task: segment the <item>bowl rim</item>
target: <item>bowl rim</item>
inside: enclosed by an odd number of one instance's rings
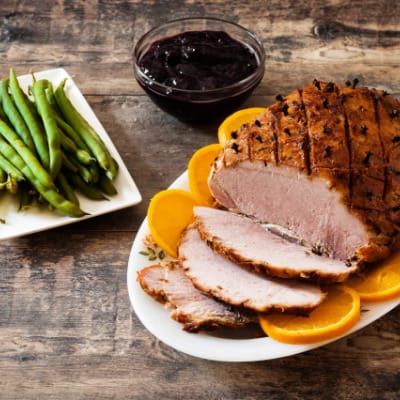
[[[265,68],[265,50],[262,42],[255,32],[235,22],[215,17],[182,17],[184,18],[172,19],[158,26],[152,28],[143,34],[137,41],[133,51],[134,71],[137,79],[148,83],[153,91],[157,88],[162,90],[166,93],[199,95],[223,93],[238,88],[242,91],[246,89],[254,83],[258,83],[262,79]],[[161,83],[151,78],[142,71],[138,64],[139,59],[138,54],[140,48],[144,41],[156,31],[169,25],[193,20],[202,21],[211,21],[229,25],[233,27],[238,28],[252,38],[258,47],[257,49],[251,48],[256,54],[258,63],[256,70],[251,74],[241,80],[226,86],[210,89],[183,89]]]

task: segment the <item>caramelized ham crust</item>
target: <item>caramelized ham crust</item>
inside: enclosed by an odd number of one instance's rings
[[[308,244],[339,260],[360,266],[386,258],[398,241],[400,222],[400,102],[380,91],[315,81],[293,92],[268,108],[255,122],[241,127],[227,144],[214,164],[209,179],[209,186],[212,194],[219,205],[232,211],[254,217],[262,222],[280,225],[290,230]]]
[[[139,271],[138,270],[137,279],[143,290],[156,300],[172,309],[171,318],[183,324],[184,330],[195,332],[202,328],[206,328],[222,326],[234,328],[240,328],[256,321],[256,316],[240,312],[225,304],[221,303],[197,290],[181,269],[178,262],[171,261],[162,265],[158,264],[146,267]]]

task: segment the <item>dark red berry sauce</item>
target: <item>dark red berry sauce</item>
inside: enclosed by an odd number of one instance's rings
[[[162,84],[180,89],[197,90],[205,90],[225,87],[240,81],[253,73],[259,67],[255,54],[248,47],[229,36],[225,31],[190,31],[162,39],[153,43],[140,61],[139,66],[148,77]]]
[[[137,65],[142,74],[138,79],[139,83],[157,105],[164,110],[182,120],[186,121],[207,123],[217,119],[221,119],[229,114],[243,103],[262,79],[263,73],[263,64],[260,71],[260,61],[253,49],[234,39],[224,31],[203,30],[205,31],[188,31],[153,42],[140,58]]]

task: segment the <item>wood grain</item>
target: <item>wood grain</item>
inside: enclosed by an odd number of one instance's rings
[[[400,96],[400,85],[398,67],[400,56],[400,3],[387,0],[380,1],[298,0],[242,1],[140,0],[94,1],[32,0],[28,2],[12,0],[0,3],[0,75],[5,76],[12,65],[19,74],[63,66],[72,76],[107,130],[143,195],[143,202],[137,206],[65,227],[0,243],[0,399],[165,399],[290,399],[315,399],[394,400],[400,397],[400,312],[399,308],[362,330],[327,346],[293,357],[265,362],[236,364],[212,362],[194,358],[178,352],[158,341],[144,328],[131,309],[126,286],[126,268],[132,242],[144,216],[151,196],[168,185],[185,170],[189,158],[197,148],[216,141],[218,121],[192,126],[176,120],[153,105],[134,80],[132,65],[132,51],[139,36],[152,27],[172,18],[204,15],[227,18],[253,29],[262,39],[267,54],[265,78],[244,106],[268,106],[278,93],[284,94],[316,77],[341,82],[358,77],[362,84],[381,88]]]

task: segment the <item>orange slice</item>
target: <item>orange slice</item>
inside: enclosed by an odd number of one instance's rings
[[[188,164],[188,177],[190,190],[200,205],[211,206],[213,201],[211,194],[208,187],[208,178],[212,164],[221,151],[221,146],[218,144],[212,144],[201,148],[194,153]]]
[[[265,110],[265,108],[258,108],[254,107],[240,110],[230,115],[223,121],[219,127],[218,132],[218,139],[221,146],[224,146],[226,142],[231,139],[231,133],[236,131],[244,124],[255,120],[257,116],[261,115]]]
[[[169,189],[158,192],[151,200],[149,205],[147,214],[150,233],[157,244],[162,249],[170,256],[176,258],[177,256],[177,249],[181,233],[194,219],[193,208],[198,203],[190,192],[179,189]]]
[[[333,285],[325,288],[327,295],[326,299],[313,311],[307,316],[299,316],[282,313],[280,314],[260,315],[259,320],[261,326],[265,333],[272,338],[278,341],[291,344],[304,344],[317,342],[334,338],[343,334],[356,324],[360,317],[360,299],[356,291],[345,286],[339,285]]]
[[[397,297],[400,298],[400,251],[381,264],[358,275],[351,276],[345,283],[357,291],[362,301],[370,302],[375,301],[381,301],[393,299]]]

